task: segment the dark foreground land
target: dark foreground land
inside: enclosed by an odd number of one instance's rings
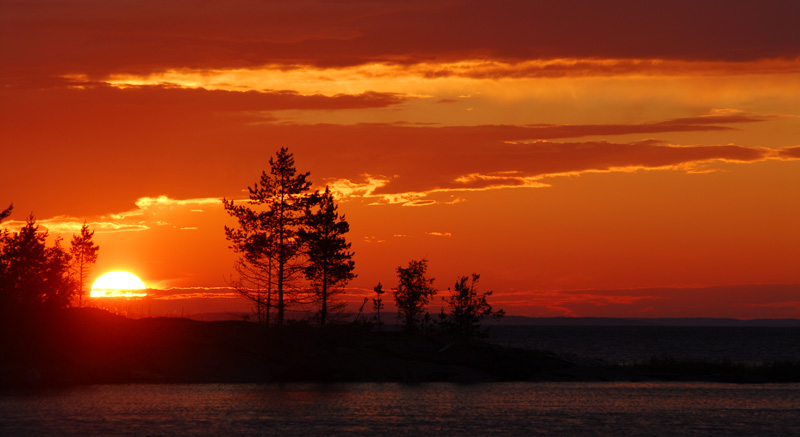
[[[800,363],[770,363],[747,365],[727,361],[709,362],[681,361],[663,357],[639,364],[613,365],[591,360],[561,357],[549,352],[424,336],[412,336],[397,332],[376,332],[363,325],[353,324],[329,327],[323,330],[304,324],[293,324],[281,330],[263,329],[254,323],[241,321],[204,322],[178,318],[129,319],[99,310],[82,308],[55,312],[46,316],[6,319],[2,323],[2,360],[0,364],[0,386],[147,382],[277,382],[300,381],[330,382],[385,381],[413,382],[436,381],[471,382],[494,381],[655,381],[800,382]]]

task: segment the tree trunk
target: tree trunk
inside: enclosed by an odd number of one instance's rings
[[[322,303],[320,323],[321,326],[325,326],[326,322],[327,314],[327,267],[325,266],[323,267],[322,286]]]
[[[271,276],[272,274],[272,261],[271,256],[268,260],[267,287],[267,293],[266,316],[266,326],[269,327],[270,323],[271,302],[272,282]]]
[[[279,328],[282,327],[284,318],[284,292],[283,288],[284,284],[284,271],[286,259],[286,252],[284,238],[284,215],[285,195],[281,193],[281,197],[279,207],[279,214],[278,231],[279,235],[278,248],[278,280],[277,284],[278,300],[277,322],[276,324]]]
[[[82,301],[84,293],[84,268],[82,260],[79,260],[79,307],[82,307]]]
[[[283,289],[285,257],[285,251],[283,237],[283,231],[282,228],[279,232],[279,246],[278,269],[278,278],[277,287],[278,297],[277,326],[280,327],[283,325],[284,315],[284,294]]]

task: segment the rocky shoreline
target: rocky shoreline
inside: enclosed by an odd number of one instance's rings
[[[412,336],[397,332],[374,332],[362,324],[331,326],[323,330],[306,324],[293,324],[281,330],[264,329],[252,322],[236,321],[203,322],[179,318],[130,319],[94,309],[73,309],[49,315],[46,319],[21,321],[3,326],[3,359],[0,368],[0,385],[5,387],[147,382],[179,383],[244,382],[408,382],[577,381],[658,381],[799,382],[798,365],[752,368],[723,363],[683,363],[663,361],[630,366],[614,366],[587,360],[560,357],[548,352],[506,347],[480,342],[465,342],[427,336]]]

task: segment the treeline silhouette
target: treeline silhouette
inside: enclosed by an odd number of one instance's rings
[[[350,228],[329,187],[312,192],[307,173],[296,172],[293,155],[283,148],[269,161],[270,167],[249,190],[249,199],[243,202],[224,199],[224,208],[238,223],[225,229],[226,238],[238,256],[229,283],[254,305],[256,321],[200,322],[175,318],[128,319],[94,308],[82,308],[91,270],[100,251],[86,222],[65,248],[60,237],[48,245],[49,231],[43,230],[31,214],[19,231],[2,231],[0,239],[0,352],[5,358],[0,363],[0,385],[147,381],[406,380],[448,380],[519,379],[544,369],[558,368],[562,363],[535,351],[521,353],[471,341],[480,335],[480,321],[486,317],[501,317],[504,311],[494,311],[487,301],[492,292],[477,293],[478,274],[461,277],[442,299],[448,310],[433,318],[425,308],[439,292],[428,275],[428,260],[411,260],[407,267],[397,266],[397,286],[391,289],[404,333],[383,330],[384,290],[380,282],[374,289],[372,315],[365,315],[366,298],[355,320],[347,319],[341,297],[345,285],[356,276],[351,245],[346,238]],[[314,317],[287,325],[286,308],[314,306]],[[1,219],[9,218],[13,205],[0,212]]]
[[[345,238],[350,226],[338,212],[331,190],[311,192],[305,174],[297,175],[291,154],[283,148],[251,191],[251,200],[243,205],[225,200],[226,210],[238,219],[238,228],[225,228],[232,247],[240,256],[235,267],[240,276],[232,279],[240,293],[254,302],[259,324],[245,321],[200,322],[181,318],[149,318],[134,320],[94,308],[80,308],[89,273],[99,250],[86,223],[65,249],[58,238],[52,245],[31,215],[18,232],[3,231],[0,237],[0,387],[117,382],[432,381],[595,381],[688,380],[745,382],[798,382],[798,362],[770,363],[754,366],[726,362],[700,363],[663,358],[631,365],[610,365],[536,350],[513,348],[473,340],[482,334],[480,323],[485,317],[501,317],[505,312],[493,310],[487,299],[493,292],[478,292],[479,274],[460,277],[441,299],[446,305],[436,317],[425,310],[439,292],[428,274],[428,260],[413,260],[397,269],[397,286],[386,291],[379,282],[373,289],[371,317],[363,314],[366,298],[355,322],[339,323],[340,297],[344,285],[355,277],[353,255]],[[403,333],[382,329],[385,293],[392,291]],[[286,306],[314,304],[318,313],[312,320],[283,325]],[[9,217],[12,206],[0,212],[0,220]]]
[[[235,275],[229,276],[229,285],[253,304],[256,321],[265,326],[283,327],[285,320],[286,308],[290,306],[315,307],[316,311],[311,321],[323,327],[332,322],[341,322],[346,319],[345,304],[339,299],[346,284],[356,277],[351,244],[346,238],[350,228],[345,216],[339,213],[336,199],[328,186],[323,190],[311,191],[310,172],[297,172],[294,155],[282,147],[269,161],[269,167],[252,186],[248,187],[249,199],[245,202],[223,199],[224,210],[237,221],[237,226],[225,226],[225,234],[230,246],[239,256],[234,265]],[[32,213],[18,232],[1,231],[0,241],[0,311],[7,315],[40,312],[44,310],[82,306],[92,268],[97,260],[99,248],[93,241],[94,232],[84,223],[78,235],[73,235],[69,248],[64,248],[60,236],[51,245],[47,245],[48,231],[41,230]],[[396,267],[398,284],[392,291],[401,325],[408,333],[437,332],[463,338],[473,338],[480,334],[480,321],[486,317],[501,317],[505,312],[493,310],[487,299],[491,291],[479,294],[475,287],[480,275],[461,276],[443,300],[449,311],[443,310],[433,318],[425,309],[437,292],[432,279],[427,277],[428,260],[410,260],[407,267]],[[363,310],[369,298],[365,299],[356,318],[357,322],[382,329],[381,312],[384,308],[383,286],[379,283],[374,289],[373,314],[365,317]],[[7,218],[14,209],[12,205],[0,212],[0,220]]]
[[[90,272],[97,259],[99,248],[92,240],[94,233],[85,222],[77,235],[73,235],[69,248],[62,247],[62,238],[57,237],[52,245],[47,245],[48,231],[42,230],[32,213],[18,232],[10,232],[4,229],[0,234],[0,311],[3,318],[17,317],[47,310],[65,308],[82,304]],[[14,209],[12,205],[0,213],[0,220],[7,218]]]
[[[340,214],[333,194],[327,185],[323,191],[311,191],[310,172],[297,172],[293,154],[283,147],[269,161],[269,167],[252,186],[248,187],[249,200],[243,203],[223,198],[224,209],[239,222],[237,227],[225,227],[226,238],[231,242],[230,246],[239,256],[234,265],[236,276],[229,277],[229,285],[253,303],[257,321],[266,326],[283,327],[287,306],[316,305],[317,311],[314,319],[321,327],[340,317],[345,304],[337,300],[346,284],[356,277],[351,244],[345,239],[350,227],[345,217]],[[502,317],[503,310],[493,311],[487,300],[492,291],[480,294],[474,289],[480,275],[461,276],[448,296],[443,298],[450,312],[441,311],[436,320],[424,309],[437,292],[427,274],[427,260],[410,260],[408,267],[397,267],[398,285],[392,291],[404,331],[412,333],[437,331],[460,337],[474,337],[480,333],[480,321],[485,317]],[[382,286],[380,282],[374,289],[373,305],[374,313],[371,318],[362,318],[363,304],[356,320],[379,327],[383,325],[380,314],[384,307]]]

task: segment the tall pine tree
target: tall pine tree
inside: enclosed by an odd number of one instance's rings
[[[97,260],[99,248],[92,240],[94,232],[89,230],[88,226],[85,221],[81,228],[79,235],[73,235],[71,242],[70,253],[72,256],[72,267],[74,275],[78,283],[77,293],[79,298],[79,306],[82,306],[82,302],[83,298],[86,293],[85,289],[93,266]]]
[[[238,220],[239,228],[225,227],[226,236],[232,243],[232,248],[241,255],[238,263],[240,272],[249,271],[266,282],[270,294],[274,283],[277,299],[277,312],[276,325],[281,326],[284,320],[287,301],[292,297],[288,295],[294,278],[303,269],[301,245],[297,234],[303,222],[309,201],[311,184],[307,179],[309,173],[297,173],[293,155],[285,148],[281,148],[274,157],[269,160],[270,172],[263,171],[259,180],[249,189],[249,200],[246,205],[236,204],[231,200],[222,199],[227,212]],[[236,286],[240,293],[253,300],[254,294],[252,289],[239,282]],[[267,312],[271,305],[271,296],[267,304]]]
[[[324,192],[315,194],[313,203],[306,213],[303,227],[298,234],[308,257],[307,264],[304,269],[305,278],[310,281],[320,305],[319,321],[322,327],[326,324],[331,308],[333,294],[341,293],[341,287],[356,276],[353,272],[354,268],[353,253],[349,251],[351,244],[347,242],[344,236],[349,230],[349,225],[344,216],[340,216],[337,211],[337,206],[330,190],[327,186]]]

